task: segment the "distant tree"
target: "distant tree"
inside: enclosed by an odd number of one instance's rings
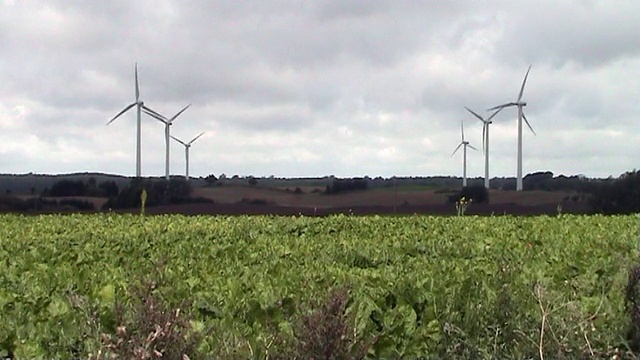
[[[96,181],[95,177],[90,177],[87,182],[87,187],[90,189],[95,189],[97,185],[97,181]]]
[[[179,198],[185,198],[189,196],[192,190],[190,184],[183,178],[172,178],[169,182],[168,190],[170,195],[172,199]]]
[[[597,189],[591,195],[589,202],[593,211],[598,213],[609,214],[627,214],[640,212],[640,171],[634,170],[621,175],[621,176],[613,181],[601,183]]]
[[[115,181],[111,180],[112,181],[107,181],[101,182],[98,186],[98,188],[100,195],[110,198],[115,197],[119,194],[119,189]]]
[[[49,196],[55,197],[72,196],[86,196],[86,186],[83,181],[79,180],[68,180],[64,179],[66,180],[61,180],[53,184],[49,192]]]
[[[553,190],[553,173],[549,171],[544,172],[539,172],[528,174],[523,178],[523,190]]]
[[[213,186],[218,180],[214,174],[210,174],[204,179],[208,186]]]
[[[326,194],[336,194],[341,192],[359,190],[366,190],[368,187],[368,180],[361,178],[352,178],[350,179],[334,179],[330,187],[328,184],[325,191]]]
[[[128,187],[123,188],[116,197],[109,200],[102,208],[135,208],[140,206],[140,195],[144,188],[147,193],[146,206],[150,207],[162,204],[168,204],[183,203],[188,201],[191,190],[189,183],[183,178],[171,178],[168,182],[164,179],[155,180],[141,179],[132,179]]]
[[[251,176],[249,176],[248,180],[248,184],[251,186],[256,186],[258,182],[258,181],[255,177]]]

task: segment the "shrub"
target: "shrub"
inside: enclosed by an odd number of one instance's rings
[[[90,360],[124,359],[144,360],[151,359],[169,359],[188,360],[197,357],[197,347],[200,337],[191,327],[190,318],[186,315],[190,308],[191,304],[184,300],[178,307],[173,308],[164,300],[159,291],[157,281],[147,277],[135,283],[128,289],[133,303],[127,306],[117,301],[115,305],[115,332],[101,332],[100,337],[100,347],[96,353],[89,356]],[[88,322],[100,323],[95,318]],[[109,328],[102,325],[97,327],[102,329]]]
[[[452,195],[448,197],[450,202],[458,203],[463,197],[467,200],[471,200],[474,204],[489,203],[489,194],[487,189],[483,186],[468,186],[462,188],[459,192]]]
[[[285,351],[280,354],[274,354],[273,359],[316,359],[337,360],[364,359],[375,339],[365,342],[357,342],[355,338],[355,330],[352,317],[347,314],[347,305],[349,301],[349,295],[346,289],[336,288],[331,290],[325,299],[319,303],[314,301],[311,305],[313,310],[307,313],[303,313],[293,320],[294,334],[294,339],[287,344],[286,339],[279,347]]]

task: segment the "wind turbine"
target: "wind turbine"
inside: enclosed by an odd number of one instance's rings
[[[484,180],[485,188],[490,189],[489,166],[489,125],[492,124],[492,118],[496,116],[502,109],[502,108],[495,111],[492,115],[485,119],[481,116],[467,107],[464,108],[471,113],[483,123],[483,150],[485,158],[485,178]]]
[[[107,124],[108,125],[114,121],[123,114],[135,106],[137,107],[137,127],[136,150],[136,177],[141,177],[141,109],[148,109],[144,106],[144,102],[140,100],[139,84],[138,80],[137,61],[135,64],[135,102],[127,106],[111,119]]]
[[[477,150],[476,148],[469,144],[469,142],[464,140],[464,134],[463,123],[461,120],[461,141],[454,151],[451,155],[452,158],[459,149],[461,148],[459,147],[463,147],[463,187],[466,187],[467,185],[466,169],[467,147],[469,147],[475,150]]]
[[[165,165],[165,175],[167,182],[170,178],[170,169],[169,171],[170,163],[170,127],[173,121],[187,109],[192,105],[190,104],[179,111],[179,112],[169,119],[162,115],[150,109],[146,108],[144,110],[145,113],[153,117],[159,121],[165,124],[165,144],[166,148]]]
[[[516,102],[512,102],[496,106],[487,110],[489,111],[499,109],[501,109],[512,106],[517,106],[518,110],[518,134],[517,157],[517,176],[516,191],[522,191],[523,187],[522,174],[522,120],[524,120],[526,124],[535,136],[535,132],[532,128],[523,112],[523,107],[528,104],[522,100],[525,85],[531,66],[530,65],[526,73]]]
[[[201,132],[200,134],[195,137],[190,141],[186,143],[175,137],[171,135],[170,136],[171,138],[185,146],[186,170],[186,174],[185,177],[187,182],[189,179],[189,150],[191,146],[198,138],[202,136],[205,132]]]

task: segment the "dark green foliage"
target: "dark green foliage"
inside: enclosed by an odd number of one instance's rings
[[[118,195],[118,187],[115,181],[112,180],[103,182],[96,186],[96,179],[92,177],[87,180],[86,183],[81,180],[73,180],[65,179],[55,182],[50,189],[43,191],[43,196],[59,197],[76,196],[80,197],[84,196],[107,197],[111,198]]]
[[[625,301],[630,320],[630,328],[627,335],[627,340],[632,350],[636,352],[640,352],[640,265],[636,265],[629,271],[628,282],[626,288]]]
[[[85,196],[87,187],[83,181],[79,180],[61,180],[53,184],[53,185],[49,191],[49,196],[55,197],[72,196]]]
[[[146,206],[152,206],[172,204],[189,202],[189,195],[191,192],[191,188],[189,184],[185,179],[179,178],[171,178],[168,182],[164,179],[157,180],[145,179],[132,179],[129,186],[123,189],[116,197],[111,199],[103,205],[103,209],[134,208],[140,206],[140,194],[144,188],[147,192]]]
[[[216,176],[214,174],[210,174],[204,179],[208,186],[212,186],[215,185],[218,180]]]
[[[99,184],[98,188],[101,194],[109,198],[115,197],[119,194],[119,189],[115,181],[111,180],[112,181],[105,181]]]
[[[23,199],[11,196],[0,196],[0,209],[3,208],[8,211],[13,212],[21,212],[40,211],[44,210],[53,211],[59,210],[61,205],[66,208],[63,210],[69,210],[68,206],[77,210],[94,210],[94,205],[90,201],[75,199],[63,199],[59,200],[51,199],[47,199],[42,197]]]
[[[640,212],[640,171],[635,170],[628,172],[611,182],[602,183],[599,187],[593,194],[590,199],[590,204],[594,212],[606,214],[627,214]]]
[[[539,172],[527,174],[523,179],[523,190],[551,190],[553,181],[553,173],[549,171],[544,172]]]
[[[368,187],[368,180],[361,178],[351,178],[349,179],[334,179],[330,187],[328,184],[325,191],[326,194],[336,194],[342,192],[358,190],[366,190]]]

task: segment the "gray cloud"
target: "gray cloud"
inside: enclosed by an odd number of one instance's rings
[[[32,172],[104,171],[131,175],[134,169],[135,117],[133,110],[106,128],[105,123],[134,99],[133,63],[138,62],[141,98],[155,109],[169,116],[190,102],[194,105],[176,121],[171,132],[186,139],[207,130],[191,151],[192,172],[197,175],[215,173],[289,176],[342,175],[459,175],[462,159],[449,156],[459,141],[459,122],[464,119],[466,136],[479,147],[482,125],[463,109],[466,105],[477,111],[515,99],[528,64],[533,64],[525,91],[526,113],[538,135],[524,134],[525,171],[548,170],[599,176],[617,175],[636,166],[637,142],[627,140],[640,130],[634,111],[640,91],[640,74],[639,5],[630,0],[613,3],[585,1],[512,1],[495,4],[475,1],[435,2],[342,0],[318,1],[209,2],[164,0],[129,2],[41,1],[0,3],[0,140],[0,172]],[[509,109],[497,116],[491,131],[492,176],[512,176],[515,172],[516,112]],[[143,173],[150,175],[162,174],[164,147],[162,126],[151,118],[143,118]],[[172,173],[180,173],[185,169],[182,149],[172,144]],[[482,175],[482,153],[469,153],[469,171],[472,176]]]

